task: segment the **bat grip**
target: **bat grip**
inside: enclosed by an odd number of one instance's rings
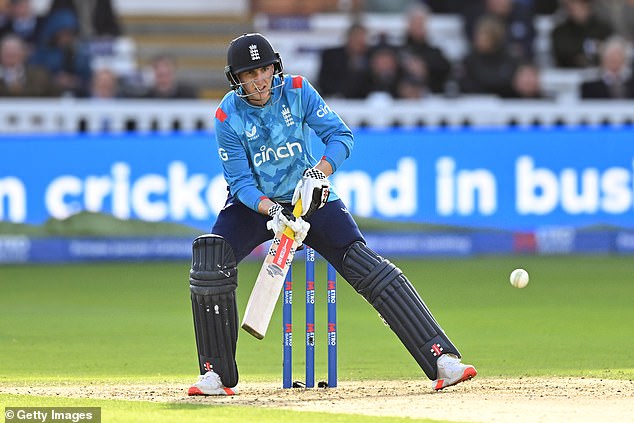
[[[293,212],[293,216],[297,217],[301,216],[303,210],[302,201],[301,199],[302,198],[298,199],[294,207]],[[289,237],[290,238],[294,238],[294,232],[291,228],[287,226],[283,233],[285,235]]]

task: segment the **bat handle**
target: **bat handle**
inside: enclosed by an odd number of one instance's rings
[[[297,217],[301,216],[303,210],[303,206],[301,198],[299,198],[296,203],[293,210],[293,214],[296,218]]]
[[[294,207],[293,212],[293,216],[297,217],[301,216],[303,209],[302,202],[301,198],[299,199],[298,199]],[[294,238],[294,232],[291,228],[287,226],[283,233],[290,238]]]

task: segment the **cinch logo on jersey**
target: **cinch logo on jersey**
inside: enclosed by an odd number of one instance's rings
[[[281,112],[287,127],[290,126],[294,125],[294,121],[290,110],[286,105],[283,105]]]
[[[319,108],[316,113],[319,118],[322,118],[328,114],[331,113],[331,109],[325,104],[323,104],[319,106]]]
[[[255,133],[257,132],[257,130],[256,126],[253,126],[251,130],[246,130],[244,131],[246,136],[249,141],[252,141],[258,138],[259,138],[259,134]]]
[[[297,142],[291,143],[287,142],[285,145],[279,146],[276,150],[270,147],[262,146],[260,148],[260,152],[255,154],[253,157],[253,162],[256,167],[258,167],[264,163],[269,161],[273,161],[289,157],[292,157],[296,154],[300,154],[303,152],[301,144]]]
[[[258,60],[260,59],[260,55],[258,50],[257,45],[253,44],[249,46],[249,50],[252,62],[253,61]]]

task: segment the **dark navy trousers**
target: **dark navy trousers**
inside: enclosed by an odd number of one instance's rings
[[[305,219],[311,226],[304,243],[312,248],[335,267],[339,274],[344,275],[342,265],[343,256],[351,245],[358,241],[366,243],[356,223],[341,200],[335,200],[328,203],[313,213],[309,218]],[[273,238],[274,233],[266,228],[266,223],[270,218],[251,209],[234,198],[229,198],[225,206],[221,211],[212,229],[212,233],[223,237],[232,248],[238,263],[260,244]],[[292,211],[292,206],[288,204],[281,205]]]

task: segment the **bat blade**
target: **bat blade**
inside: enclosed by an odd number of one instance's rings
[[[258,339],[263,339],[265,335],[280,295],[287,272],[295,254],[298,244],[294,239],[294,232],[287,227],[284,231],[276,234],[258,275],[246,307],[242,323],[242,328]],[[301,201],[298,201],[293,211],[294,216],[299,216],[301,212]]]

